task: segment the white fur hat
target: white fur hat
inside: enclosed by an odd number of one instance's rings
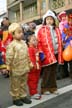
[[[9,26],[8,31],[11,33],[13,33],[16,29],[20,27],[20,24],[16,23],[13,23]]]
[[[43,22],[45,18],[49,16],[54,17],[52,18],[56,19],[56,17],[54,13],[50,10],[49,9],[43,17]]]

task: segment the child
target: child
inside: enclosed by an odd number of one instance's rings
[[[8,67],[7,69],[10,70],[10,78],[11,88],[10,93],[13,99],[13,104],[17,105],[18,106],[22,106],[23,104],[23,102],[27,104],[30,104],[31,102],[32,101],[27,98],[26,84],[27,80],[27,75],[30,70],[32,67],[33,66],[31,62],[30,61],[28,54],[28,52],[27,47],[25,43],[22,39],[23,33],[22,29],[20,25],[16,23],[12,23],[9,27],[9,32],[13,34],[13,41],[7,46],[6,53],[6,63]]]
[[[72,40],[72,14],[68,15],[68,22],[69,23],[65,24],[62,34],[62,39],[64,44],[64,48],[65,48],[69,45],[71,40]]]
[[[63,30],[65,25],[66,25],[68,21],[67,20],[67,13],[64,11],[63,11],[58,14],[58,18],[60,22],[59,23],[59,28],[62,36],[62,34]],[[68,77],[69,76],[68,72],[69,74],[68,69],[68,64],[65,60],[64,62],[64,66],[63,64],[64,72],[64,76],[63,74],[62,79],[64,77]]]
[[[58,18],[60,22],[59,24],[59,28],[61,33],[62,34],[64,26],[67,24],[67,16],[65,11],[63,11],[58,14]]]
[[[33,70],[32,68],[31,70],[28,74],[28,82],[29,90],[31,97],[31,98],[36,99],[37,99],[37,100],[41,98],[40,94],[38,92],[37,87],[38,89],[38,84],[40,76],[40,64],[39,55],[37,47],[37,40],[35,36],[34,35],[33,33],[31,36],[30,34],[26,40],[28,46],[28,50],[30,58],[30,59],[32,62],[34,66]]]
[[[65,50],[68,46],[69,44],[72,48],[72,14],[69,14],[68,17],[68,22],[64,27],[62,34],[62,38],[64,47]],[[69,69],[70,67],[69,71],[70,77],[72,81],[72,60],[70,61],[69,62]]]
[[[42,80],[43,78],[42,83],[42,91],[41,89],[42,93],[46,94],[53,93],[54,93],[58,94],[56,80],[56,72],[57,60],[59,64],[62,64],[63,63],[62,54],[62,42],[60,33],[59,28],[56,27],[55,23],[55,19],[56,17],[54,13],[50,10],[46,11],[48,12],[43,16],[43,19],[44,25],[39,29],[37,37],[38,41],[39,52],[43,52],[45,56],[45,58],[42,62],[43,71],[43,75]]]

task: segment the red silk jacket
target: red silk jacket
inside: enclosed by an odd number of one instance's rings
[[[36,53],[38,57],[38,63],[40,67],[41,65],[41,64],[38,53],[38,49],[33,47],[33,46],[29,47],[28,48],[29,56],[32,63],[33,63],[35,70],[36,68],[36,61],[37,63],[36,58]]]
[[[44,66],[52,64],[57,62],[54,52],[54,49],[51,36],[50,30],[48,26],[43,26],[38,32],[37,38],[38,40],[38,45],[39,51],[44,53],[45,57],[44,61],[42,62],[42,66]],[[62,52],[62,44],[61,35],[58,27],[57,29],[56,27],[55,32],[56,30],[56,35],[58,39],[58,63],[61,64],[63,63]]]

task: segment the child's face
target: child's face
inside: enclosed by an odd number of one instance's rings
[[[15,34],[13,35],[15,35],[15,39],[20,40],[22,39],[23,35],[23,29],[20,27],[15,30]]]
[[[67,16],[62,16],[62,21],[65,21],[67,18]]]
[[[53,25],[54,21],[54,19],[50,16],[49,15],[46,19],[46,25]]]
[[[30,38],[29,45],[32,45],[36,47],[37,45],[37,40],[35,36],[34,35]]]

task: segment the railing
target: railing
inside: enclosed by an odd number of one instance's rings
[[[35,11],[32,13],[27,13],[29,12],[25,13],[24,11],[24,14],[23,17],[24,15],[23,19],[27,19],[32,17],[37,16],[37,12]]]
[[[49,8],[51,9],[55,9],[60,8],[64,6],[65,6],[65,0],[49,0],[49,5],[50,3]]]

